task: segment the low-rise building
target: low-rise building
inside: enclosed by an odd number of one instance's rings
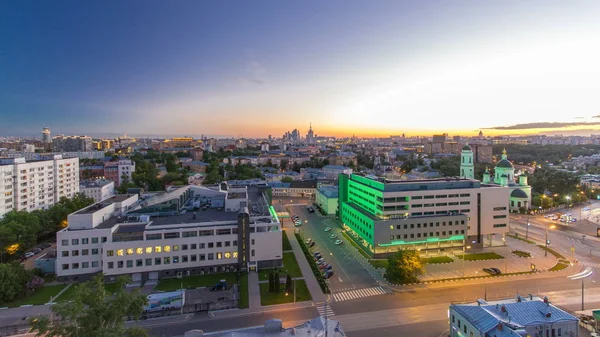
[[[483,246],[502,245],[504,236],[508,231],[508,207],[509,189],[503,186],[493,185],[484,185],[473,179],[442,179],[385,181],[353,174],[339,176],[339,213],[344,226],[355,240],[373,254],[388,254],[406,248],[440,253],[442,249],[460,249],[467,243],[472,246]]]
[[[324,186],[317,189],[315,203],[325,214],[329,215],[333,215],[337,213],[338,209],[338,186]]]
[[[321,337],[325,336],[332,337],[345,337],[346,335],[342,328],[341,324],[337,321],[323,317],[317,317],[317,318],[309,320],[302,324],[293,327],[283,328],[283,321],[278,319],[272,319],[266,322],[264,326],[239,329],[232,331],[226,331],[205,333],[200,330],[194,330],[186,332],[184,337],[237,337],[241,336],[248,337],[291,337],[295,336],[308,337]]]
[[[93,199],[97,202],[107,199],[115,194],[115,185],[113,181],[101,179],[96,180],[88,181],[82,181],[80,184],[80,192]]]
[[[314,197],[316,193],[316,181],[294,181],[289,183],[275,182],[271,182],[267,184],[271,187],[273,196],[282,197]]]
[[[259,268],[281,266],[282,256],[282,236],[280,223],[274,210],[267,203],[266,196],[255,187],[235,187],[222,182],[218,188],[212,189],[204,187],[188,186],[173,189],[164,193],[143,195],[141,200],[136,195],[118,195],[68,215],[68,226],[57,233],[57,250],[56,273],[60,280],[86,279],[101,271],[109,280],[121,275],[129,275],[135,283],[180,275],[189,275],[245,269],[255,271]]]
[[[489,302],[481,299],[474,303],[462,304],[451,304],[449,308],[450,330],[450,337],[460,337],[467,336],[471,337],[510,336],[519,337],[532,336],[547,337],[552,336],[556,337],[561,336],[578,337],[578,319],[569,313],[555,306],[547,299],[531,296],[525,297],[518,296],[514,298]]]
[[[120,159],[117,161],[109,161],[104,164],[104,174],[105,178],[111,180],[115,182],[115,186],[118,187],[122,184],[124,180],[131,182],[132,180],[132,175],[135,171],[135,161],[128,159]]]

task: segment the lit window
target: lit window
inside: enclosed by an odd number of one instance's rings
[[[156,246],[155,249],[155,253],[160,253],[162,250],[161,246]]]
[[[136,251],[136,252],[138,255],[142,255],[144,253],[144,249],[140,247],[141,248],[137,248]]]
[[[231,253],[230,252],[226,252],[225,255],[225,259],[230,259],[231,257]]]
[[[167,253],[171,251],[171,247],[169,246],[164,246],[163,248],[164,252],[168,252]]]
[[[238,252],[233,252],[233,258],[238,258]]]
[[[124,255],[124,251],[123,249],[119,249],[118,251],[117,249],[117,256],[122,256]]]
[[[127,255],[132,255],[134,252],[133,248],[128,248],[127,251]]]
[[[151,254],[152,252],[152,247],[146,247],[146,252],[147,254]]]
[[[173,251],[179,251],[179,245],[174,245],[173,247]]]
[[[217,260],[223,259],[222,258],[222,253],[217,253]]]

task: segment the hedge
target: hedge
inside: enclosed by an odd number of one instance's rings
[[[296,238],[299,243],[304,254],[323,292],[326,294],[330,293],[327,283],[316,263],[313,256],[310,252],[304,241],[301,236],[297,233],[295,233]]]

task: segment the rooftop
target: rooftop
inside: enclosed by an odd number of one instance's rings
[[[204,333],[203,336],[218,337],[277,337],[289,337],[287,336],[308,337],[326,336],[333,337],[342,337],[346,336],[339,322],[329,319],[326,325],[324,317],[319,317],[294,327],[282,328],[282,321],[277,319],[273,319],[266,322],[264,326],[254,327],[232,331],[228,331],[208,333]],[[325,331],[327,325],[327,334]]]
[[[76,212],[75,214],[88,214],[96,212],[114,203],[121,202],[126,200],[130,198],[132,195],[128,194],[120,194],[113,196],[100,202],[92,205],[88,207],[82,209]]]
[[[99,180],[87,181],[81,181],[80,183],[80,187],[84,188],[88,188],[101,187],[108,185],[112,183],[114,184],[114,182],[110,180],[106,180],[100,179]]]
[[[337,186],[323,186],[318,189],[318,190],[320,193],[324,195],[328,198],[338,198],[338,194],[339,194]]]
[[[160,217],[151,217],[151,226],[177,225],[182,224],[189,224],[211,222],[232,221],[236,221],[238,216],[238,212],[228,212],[212,209],[207,210],[189,211],[182,214]],[[194,220],[194,214],[195,213],[196,217]]]
[[[458,189],[477,188],[481,187],[481,183],[477,180],[473,179],[455,178],[442,178],[424,179],[402,180],[387,180],[361,176],[352,174],[350,180],[366,185],[384,192],[418,191],[453,189]]]
[[[512,329],[521,329],[525,327],[569,321],[577,322],[579,320],[574,316],[544,300],[538,297],[522,297],[518,296],[517,298],[491,302],[480,300],[474,303],[464,304],[453,304],[449,307],[464,317],[479,330],[486,333],[497,328],[500,322]]]

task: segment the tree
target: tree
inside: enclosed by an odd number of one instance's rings
[[[276,272],[274,276],[274,282],[275,280],[274,287],[274,292],[279,293],[281,289],[280,288],[280,281],[279,274]]]
[[[137,289],[131,292],[127,291],[124,287],[128,279],[119,278],[116,289],[116,293],[112,294],[107,292],[104,286],[102,274],[96,276],[90,281],[75,286],[73,297],[72,301],[64,302],[53,305],[51,309],[58,319],[51,326],[48,317],[39,317],[32,319],[33,330],[38,332],[36,336],[61,337],[78,337],[82,336],[97,337],[136,337],[147,336],[146,332],[138,327],[125,327],[124,317],[138,319],[143,311],[143,307],[147,302],[146,297]]]
[[[288,183],[292,182],[295,180],[292,177],[288,176],[284,176],[283,178],[282,176],[281,182]]]
[[[269,292],[274,292],[275,290],[275,286],[274,275],[273,273],[269,273]]]
[[[28,283],[32,281],[33,273],[25,269],[23,265],[16,261],[10,263],[0,264],[0,303],[6,303],[25,296],[27,293],[28,287]],[[30,289],[40,284],[31,284]],[[35,283],[38,283],[37,279]]]
[[[388,258],[388,266],[386,270],[385,276],[388,281],[398,284],[409,283],[413,283],[417,281],[419,275],[423,274],[423,266],[421,261],[417,252],[413,250],[400,250]]]
[[[290,274],[287,274],[286,279],[286,284],[285,289],[287,293],[289,293],[293,292],[293,284],[292,278]]]

